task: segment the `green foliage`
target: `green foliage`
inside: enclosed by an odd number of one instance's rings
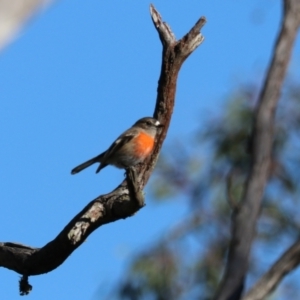
[[[157,248],[150,252],[142,255],[141,259],[134,262],[131,270],[132,278],[124,284],[120,293],[123,299],[134,299],[133,294],[143,295],[148,294],[152,295],[153,299],[162,300],[167,300],[173,294],[176,289],[176,282],[173,281],[177,275],[177,259],[174,254],[166,248],[162,246]]]

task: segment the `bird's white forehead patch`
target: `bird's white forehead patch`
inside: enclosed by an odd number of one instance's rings
[[[159,123],[158,119],[155,123],[155,127],[156,126],[160,125],[160,121]]]
[[[120,138],[116,140],[115,143],[116,144],[120,143],[121,141],[121,139]]]

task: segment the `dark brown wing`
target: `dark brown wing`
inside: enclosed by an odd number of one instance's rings
[[[114,154],[117,152],[127,143],[135,137],[135,133],[130,133],[126,134],[126,132],[118,138],[108,149],[104,154],[102,157],[102,160],[98,168],[97,167],[96,173],[98,173],[98,172],[109,164],[114,164],[113,161],[115,161]]]
[[[130,132],[126,132],[119,137],[109,148],[106,152],[104,157],[103,160],[104,160],[108,157],[113,157],[116,152],[118,151],[126,144],[136,136],[136,132],[131,130]]]

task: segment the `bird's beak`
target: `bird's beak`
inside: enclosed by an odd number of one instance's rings
[[[161,128],[165,126],[162,124],[157,120],[154,125],[158,128]]]

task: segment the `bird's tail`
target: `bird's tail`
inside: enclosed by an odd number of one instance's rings
[[[79,165],[73,169],[71,170],[71,174],[75,174],[79,173],[79,172],[95,163],[97,163],[97,162],[101,164],[101,160],[103,156],[103,154],[101,154],[97,156]]]

